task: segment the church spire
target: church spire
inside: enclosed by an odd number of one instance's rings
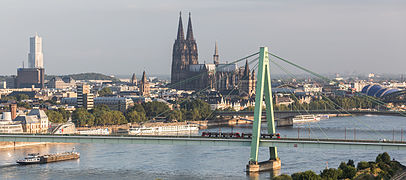
[[[144,69],[143,74],[141,79],[142,83],[146,83],[147,82],[145,70]]]
[[[189,11],[189,17],[188,24],[187,33],[186,40],[194,40],[192,26],[191,18],[191,14]]]
[[[179,22],[178,27],[177,40],[182,40],[186,39],[184,37],[183,25],[182,22],[181,11],[179,14]]]
[[[250,73],[248,62],[248,60],[246,60],[246,65],[245,66],[244,73],[243,77],[245,77],[249,79],[250,77],[249,73]]]
[[[218,49],[217,40],[215,43],[215,49],[213,57],[213,60],[214,64],[218,65],[219,63],[219,58]]]

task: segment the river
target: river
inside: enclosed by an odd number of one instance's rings
[[[244,170],[249,158],[250,147],[216,147],[194,146],[150,145],[121,144],[117,145],[105,144],[49,144],[13,149],[0,149],[0,179],[177,179],[252,179],[252,176],[247,176]],[[276,128],[282,137],[301,137],[322,138],[341,138],[354,139],[354,133],[356,139],[383,139],[392,140],[393,136],[397,140],[401,140],[401,129],[406,130],[406,118],[402,117],[382,116],[357,116],[355,117],[335,117],[317,122],[295,125],[291,127]],[[281,172],[289,174],[300,171],[312,170],[318,173],[327,166],[337,168],[340,162],[352,159],[356,162],[363,161],[373,161],[378,154],[383,152],[369,150],[319,149],[313,148],[309,149],[297,148],[278,148],[278,154],[282,162]],[[74,146],[81,154],[81,158],[77,160],[37,165],[21,166],[14,165],[16,160],[24,157],[27,153],[38,152],[42,154],[55,152],[70,151]],[[238,125],[233,127],[212,127],[199,132],[205,131],[240,132],[251,132],[252,125]],[[394,151],[387,151],[391,157],[406,165],[406,152]],[[269,159],[268,148],[260,148],[259,160]],[[261,173],[257,179],[271,179],[271,173]],[[262,126],[262,131],[266,132],[266,127]],[[406,132],[402,138],[405,140]]]

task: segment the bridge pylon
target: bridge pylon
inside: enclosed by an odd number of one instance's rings
[[[258,153],[261,134],[261,121],[263,106],[263,100],[265,100],[266,110],[266,115],[268,130],[268,134],[276,134],[275,126],[272,95],[270,71],[268,49],[267,47],[260,47],[259,59],[257,77],[256,90],[255,105],[253,126],[252,133],[251,149],[250,158],[249,162],[247,166],[247,172],[255,172],[271,170],[279,170],[281,167],[281,162],[277,155],[277,147],[270,147],[270,160],[262,162],[258,162]]]

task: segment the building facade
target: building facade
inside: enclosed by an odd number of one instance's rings
[[[44,88],[44,82],[45,70],[42,68],[18,68],[17,71],[17,75],[15,79],[15,87],[20,88],[29,88],[33,87],[38,88]]]
[[[236,90],[241,93],[250,96],[255,92],[255,73],[249,71],[248,61],[244,67],[240,68],[235,64],[221,64],[219,59],[218,46],[216,41],[213,59],[213,64],[209,63],[199,64],[198,59],[198,52],[196,40],[194,39],[190,12],[189,17],[186,38],[185,38],[183,29],[182,18],[180,15],[179,20],[177,36],[173,46],[171,77],[171,87],[176,89],[191,90],[214,89],[221,92],[225,92],[233,90]]]
[[[129,107],[134,105],[134,102],[130,99],[132,98],[116,97],[96,97],[95,99],[94,97],[94,102],[95,106],[102,105],[104,105],[108,106],[110,110],[114,110],[118,111],[125,112]]]
[[[30,51],[28,55],[28,64],[29,68],[44,68],[43,62],[42,43],[42,38],[36,34],[35,36],[31,37],[30,38]]]
[[[91,92],[90,89],[91,91],[90,85],[86,84],[79,84],[77,87],[77,107],[79,108],[83,108],[89,110],[93,108],[94,106],[94,96]]]

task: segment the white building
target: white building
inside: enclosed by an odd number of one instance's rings
[[[40,126],[41,126],[40,128],[42,132],[47,132],[48,128],[49,122],[48,118],[46,114],[43,110],[37,109],[32,109],[28,114],[27,116],[36,116],[36,117],[40,122]]]
[[[3,112],[3,113],[0,117],[0,133],[23,133],[23,131],[22,124],[17,122],[13,122],[11,116],[11,112]]]
[[[28,55],[28,64],[29,68],[44,68],[43,63],[42,43],[42,38],[36,34],[35,36],[30,38],[30,51]]]
[[[304,92],[312,92],[310,93],[322,92],[323,88],[314,84],[304,84],[303,87]]]

